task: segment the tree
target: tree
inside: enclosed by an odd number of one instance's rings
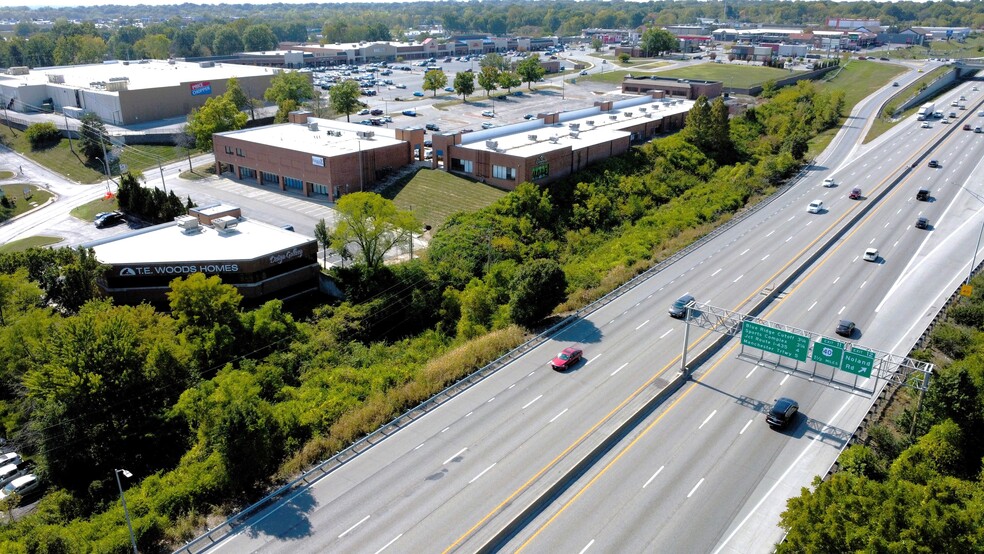
[[[61,138],[60,130],[52,122],[44,121],[46,122],[33,123],[26,128],[25,133],[33,151],[57,144]]]
[[[78,146],[83,156],[90,161],[101,158],[105,155],[105,146],[108,135],[104,124],[99,116],[92,112],[87,112],[80,118],[81,124],[79,132]]]
[[[327,252],[331,244],[331,234],[324,219],[321,219],[316,225],[314,229],[315,238],[319,244],[323,249],[323,265],[327,267]]]
[[[360,104],[359,98],[360,94],[360,89],[356,81],[349,79],[336,84],[329,90],[329,96],[331,108],[337,113],[342,113],[346,115],[347,121],[350,121],[350,114],[355,112]]]
[[[486,91],[488,97],[490,93],[498,88],[499,83],[498,81],[500,72],[496,67],[489,66],[483,67],[478,76],[478,81],[479,85]]]
[[[436,91],[442,89],[447,85],[448,79],[446,75],[442,70],[433,69],[428,71],[424,74],[422,88],[425,90],[433,91],[433,95],[436,96]]]
[[[631,58],[631,56],[627,53],[622,53],[618,54],[618,59],[620,63],[625,64],[629,62]]]
[[[241,112],[225,95],[207,99],[203,106],[192,111],[188,119],[187,129],[195,138],[197,147],[208,152],[212,149],[212,138],[215,133],[241,129],[245,126],[247,119],[246,114]]]
[[[462,71],[456,74],[454,82],[454,87],[456,94],[461,94],[464,100],[469,95],[473,94],[475,89],[474,77],[474,73]]]
[[[705,96],[700,96],[695,102],[693,106],[686,116],[684,129],[681,134],[683,138],[701,150],[705,152],[709,150],[714,139],[711,135],[712,130],[711,109]]]
[[[211,46],[212,54],[221,56],[232,54],[243,51],[243,44],[238,33],[232,28],[222,26],[216,33]]]
[[[248,108],[250,111],[250,119],[255,119],[254,106],[253,99],[248,96],[239,83],[238,79],[234,77],[230,77],[227,82],[227,89],[223,96],[227,98],[241,111]]]
[[[480,68],[494,68],[500,72],[509,70],[509,63],[503,56],[497,53],[488,53],[481,59],[479,64]]]
[[[168,59],[170,55],[171,45],[171,41],[165,35],[159,34],[145,36],[134,44],[134,50],[143,57],[154,59]]]
[[[659,55],[660,53],[674,51],[677,49],[678,39],[669,32],[663,29],[651,28],[644,31],[641,41],[643,49],[646,55],[651,57]]]
[[[399,210],[393,202],[375,193],[358,192],[343,195],[335,206],[340,218],[331,234],[331,247],[338,252],[349,249],[349,245],[354,243],[356,251],[355,255],[358,261],[364,264],[371,270],[376,269],[382,266],[385,254],[399,244],[406,244],[412,233],[420,233],[421,225],[412,212]]]
[[[511,317],[515,322],[528,327],[533,325],[549,314],[558,303],[564,299],[567,284],[566,277],[561,267],[556,261],[549,259],[535,259],[521,266],[513,279],[509,305]]]
[[[239,292],[231,285],[224,284],[218,276],[207,277],[201,273],[195,273],[183,278],[176,278],[169,283],[171,291],[167,293],[169,304],[181,335],[191,346],[199,371],[211,369],[231,358],[235,351],[236,342],[242,331],[242,324],[239,314],[239,308],[242,298]]]
[[[532,91],[532,83],[541,79],[546,72],[540,63],[539,54],[533,54],[516,65],[516,72],[528,85],[528,89]]]
[[[603,45],[602,41],[598,38],[596,37],[591,40],[591,46],[595,51],[596,52],[600,52]]]
[[[316,95],[310,78],[306,74],[295,71],[281,71],[272,78],[270,86],[264,93],[264,98],[268,101],[279,105],[285,100],[293,100],[299,107],[306,101],[311,99]]]
[[[257,24],[246,27],[242,34],[242,38],[244,49],[248,51],[261,51],[272,50],[276,48],[278,42],[276,36],[269,26],[265,24]]]
[[[511,71],[504,71],[499,74],[499,87],[507,90],[510,93],[512,88],[520,86],[522,82],[519,75]]]

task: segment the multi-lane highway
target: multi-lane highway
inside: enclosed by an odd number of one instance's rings
[[[766,310],[764,317],[831,336],[837,318],[854,319],[861,330],[853,339],[866,346],[904,354],[931,315],[966,272],[980,226],[978,197],[984,185],[972,178],[984,146],[984,136],[940,124],[925,130],[908,121],[869,147],[858,146],[867,118],[892,91],[889,86],[858,107],[809,177],[733,227],[607,305],[576,322],[550,341],[280,504],[263,511],[212,550],[231,552],[426,552],[479,550],[677,373],[685,325],[666,316],[666,305],[686,291],[702,302],[737,310],[746,309],[796,268],[865,206],[879,202]],[[871,398],[750,363],[728,348],[696,370],[694,378],[508,540],[503,548],[542,552],[616,551],[763,552],[782,536],[776,523],[787,498],[825,472],[868,407]],[[764,423],[764,412],[779,395],[795,396],[804,414],[787,432],[773,432]],[[548,364],[553,352],[574,341],[584,346],[586,360],[565,374],[552,371]],[[974,118],[983,96],[966,85],[952,93],[968,95],[966,118]],[[699,349],[715,337],[692,328],[691,349]],[[919,157],[931,147],[943,168],[927,169]],[[932,202],[916,202],[914,192],[929,183],[934,189]],[[882,257],[875,263],[861,261],[861,252],[877,245]],[[813,198],[825,201],[826,212],[808,215],[805,207]],[[930,218],[930,230],[916,230],[912,225],[919,214]],[[862,201],[846,198],[853,185],[864,188]],[[832,175],[841,186],[824,189],[821,180]]]

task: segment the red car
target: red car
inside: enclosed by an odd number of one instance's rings
[[[859,187],[854,187],[856,188],[853,188],[849,195],[850,200],[851,199],[860,199],[862,195],[861,190]]]
[[[581,360],[583,352],[580,348],[571,346],[565,349],[556,356],[551,362],[552,368],[556,370],[566,370],[574,366],[577,362]]]

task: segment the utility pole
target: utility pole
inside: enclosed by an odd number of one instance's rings
[[[65,119],[66,131],[70,147],[70,151],[74,154],[74,150],[71,136],[71,132],[68,121],[67,116],[63,110],[63,115]]]

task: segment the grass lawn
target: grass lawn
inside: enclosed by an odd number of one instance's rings
[[[729,64],[706,63],[659,72],[659,76],[678,78],[722,81],[725,87],[748,88],[758,85],[771,79],[779,79],[791,76],[801,72],[791,72],[781,69],[757,66],[750,66]]]
[[[971,57],[981,57],[984,46],[984,36],[969,37],[963,44],[955,40],[947,41],[943,40],[930,42],[929,46],[893,47],[871,52],[871,55],[896,59],[958,58]]]
[[[400,209],[413,211],[422,223],[436,229],[452,214],[460,211],[473,212],[489,205],[507,193],[487,185],[461,178],[441,170],[420,169],[403,187],[395,187],[385,192],[384,196],[393,200]]]
[[[61,242],[64,239],[58,237],[39,235],[9,242],[0,246],[0,253],[21,252],[30,248],[47,246]]]
[[[4,170],[0,170],[0,180],[4,180],[9,179],[15,176],[15,173],[12,171]]]
[[[87,221],[94,221],[96,213],[104,212],[117,211],[119,208],[117,200],[114,196],[108,199],[102,198],[95,200],[77,207],[69,213],[74,217]]]
[[[54,196],[48,191],[31,184],[21,183],[8,184],[0,185],[4,197],[14,202],[14,209],[9,213],[9,217],[13,217],[30,211],[42,205]],[[29,191],[27,199],[25,199],[25,188]]]
[[[105,179],[100,161],[85,163],[80,156],[72,152],[67,138],[48,148],[33,151],[24,133],[4,127],[0,132],[3,141],[11,148],[45,167],[63,175],[71,180],[87,184],[99,182]],[[156,169],[159,160],[166,163],[185,156],[185,150],[174,146],[141,145],[123,148],[121,162],[127,164],[130,171],[135,173],[145,171],[151,168]],[[78,142],[73,140],[73,145]]]

